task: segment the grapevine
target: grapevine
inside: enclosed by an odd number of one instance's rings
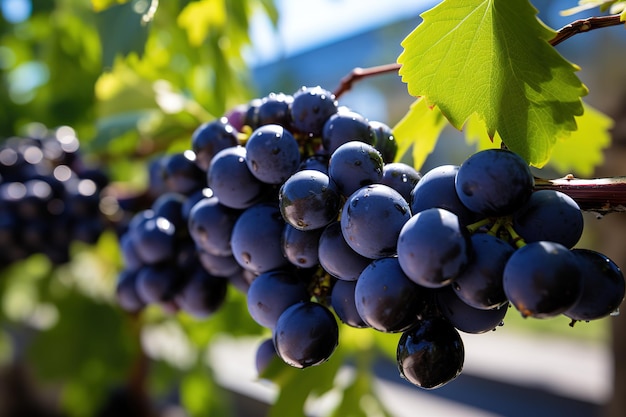
[[[370,370],[379,348],[393,358],[398,378],[421,389],[434,390],[453,382],[464,370],[466,349],[462,334],[483,334],[500,328],[513,313],[529,321],[565,317],[576,332],[585,323],[607,318],[613,322],[626,295],[626,281],[618,263],[605,254],[583,247],[584,212],[617,217],[626,210],[626,178],[583,178],[598,162],[590,154],[584,167],[570,162],[572,174],[550,179],[536,173],[551,162],[552,150],[589,128],[600,137],[597,145],[585,145],[580,153],[598,153],[611,123],[581,100],[588,91],[575,74],[577,67],[561,58],[554,47],[580,34],[624,24],[626,1],[590,1],[613,14],[576,20],[554,31],[540,25],[534,8],[527,1],[444,1],[422,15],[423,21],[404,39],[398,62],[354,69],[340,78],[335,90],[313,83],[292,91],[274,91],[249,99],[235,68],[247,37],[232,37],[224,16],[239,13],[231,24],[247,31],[248,19],[233,1],[207,11],[210,2],[96,2],[101,39],[118,16],[134,22],[122,34],[144,39],[133,46],[103,42],[102,67],[93,72],[99,101],[111,101],[107,116],[115,116],[115,106],[126,107],[124,88],[137,98],[151,89],[150,104],[138,99],[140,110],[117,121],[105,120],[84,147],[73,127],[36,124],[19,134],[8,132],[0,147],[0,258],[3,262],[0,290],[5,301],[15,294],[20,270],[26,271],[25,285],[38,281],[36,306],[49,307],[54,299],[76,316],[112,309],[125,346],[107,346],[124,352],[130,364],[109,393],[100,393],[89,407],[80,401],[95,385],[75,383],[68,390],[76,416],[104,400],[102,415],[121,402],[133,415],[150,416],[170,391],[152,395],[151,377],[161,373],[158,346],[149,340],[158,326],[181,332],[195,350],[175,372],[184,371],[173,400],[187,407],[190,415],[223,414],[218,383],[200,352],[209,351],[216,334],[251,335],[256,339],[255,376],[279,389],[271,415],[302,414],[307,401],[328,392],[339,379],[338,367],[354,360],[355,378],[338,388],[342,398],[334,414],[369,413],[365,404],[350,404],[354,397],[368,398],[381,415],[390,415],[375,390]],[[372,119],[341,101],[356,84],[383,74],[398,74],[416,101],[396,126]],[[465,132],[467,142],[478,149],[457,165],[440,165],[423,172],[419,167],[447,124]],[[103,270],[110,273],[108,296],[91,296],[93,307],[68,295],[68,287],[90,287],[75,276],[94,270],[88,260],[101,257]],[[146,41],[149,32],[165,27],[166,10],[179,19],[168,37],[174,48]],[[34,311],[21,317],[40,332],[39,357],[48,327],[62,335],[65,328],[42,320]],[[201,63],[191,71],[164,64],[172,49]],[[143,167],[144,189],[129,188],[112,178],[138,176],[130,162]],[[3,343],[14,331],[3,323],[0,329],[0,362],[4,361]],[[133,72],[155,78],[150,86],[127,76]],[[198,81],[215,62],[220,62],[208,81]],[[488,78],[480,68],[483,61],[494,70]],[[81,349],[68,346],[70,364]],[[262,1],[263,8],[272,15],[273,2]],[[122,367],[113,356],[106,356],[114,369]],[[122,154],[131,158],[113,167]],[[157,102],[157,112],[145,111]]]

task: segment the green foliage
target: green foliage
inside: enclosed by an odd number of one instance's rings
[[[394,135],[398,142],[397,161],[406,158],[407,152],[411,150],[411,157],[413,166],[420,168],[428,156],[433,150],[441,132],[448,122],[446,120],[438,109],[433,106],[429,106],[425,100],[420,98],[415,101],[411,106],[409,111],[393,128]]]
[[[490,138],[498,133],[508,147],[536,166],[543,166],[549,160],[552,148],[557,139],[576,129],[575,117],[584,113],[580,97],[588,92],[575,74],[577,67],[566,61],[548,42],[556,34],[536,18],[536,11],[529,2],[500,0],[488,1],[466,0],[462,1],[445,1],[422,15],[424,20],[402,43],[404,50],[397,60],[403,65],[400,72],[412,96],[424,96],[430,105],[436,105],[455,128],[461,129],[472,115],[476,114],[485,122]]]

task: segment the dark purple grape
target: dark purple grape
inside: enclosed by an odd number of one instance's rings
[[[265,191],[264,184],[255,177],[250,171],[246,162],[246,149],[242,146],[237,146],[224,149],[218,152],[213,158],[208,170],[208,184],[223,205],[237,209],[244,209],[252,206],[261,200]]]
[[[257,274],[285,266],[290,264],[283,254],[282,249],[282,232],[285,225],[279,210],[276,206],[270,203],[259,203],[243,212],[235,223],[231,237],[231,246],[234,257],[241,266]]]
[[[461,372],[463,367],[465,354],[463,342],[457,330],[446,320],[442,318],[430,318],[419,321],[414,327],[402,334],[397,347],[397,365],[402,377],[418,387],[426,389],[433,389],[441,387],[456,378]]]
[[[375,183],[379,183],[382,179],[383,165],[382,155],[372,145],[357,141],[351,141],[342,145],[331,155],[329,163],[329,176],[337,185],[341,193],[347,197],[361,187]]]
[[[351,327],[358,328],[364,328],[369,327],[368,325],[359,314],[356,306],[355,293],[355,288],[358,281],[353,281],[337,280],[334,284],[331,291],[331,305],[337,316],[341,322]]]
[[[312,170],[316,170],[328,175],[328,167],[329,155],[316,154],[308,157],[303,160],[300,165],[298,170],[300,171],[309,169]]]
[[[582,235],[584,223],[583,215],[577,203],[566,194],[553,190],[538,190],[533,192],[528,201],[513,214],[513,228],[527,243],[538,241],[551,241],[559,243],[569,248],[574,247]]]
[[[311,137],[316,137],[321,136],[324,124],[332,114],[337,113],[338,106],[334,96],[330,91],[326,90],[319,86],[314,87],[302,87],[293,94],[293,100],[290,105],[290,110],[292,121],[292,125],[296,132],[304,134]]]
[[[504,269],[503,278],[504,291],[510,301],[524,317],[549,318],[565,312],[575,304],[580,297],[583,284],[577,258],[570,250],[558,243],[542,241],[527,244],[514,252],[509,259]]]
[[[191,151],[186,151],[165,156],[163,164],[163,172],[165,185],[169,191],[178,193],[188,195],[206,186],[206,173],[196,165],[196,155]]]
[[[346,242],[342,234],[340,222],[336,221],[328,225],[321,234],[318,250],[318,256],[319,262],[323,269],[331,275],[339,279],[350,281],[356,281],[360,274],[369,264],[371,260],[355,252]]]
[[[456,191],[462,203],[472,211],[488,216],[501,216],[510,214],[524,204],[530,198],[534,185],[534,178],[527,163],[516,153],[503,149],[487,149],[476,153],[464,161],[458,170],[455,182]]]
[[[257,375],[261,376],[269,366],[275,358],[278,358],[274,345],[273,338],[267,338],[262,341],[258,346],[255,355],[255,363]]]
[[[399,234],[397,249],[398,259],[403,270],[409,278],[418,284],[433,288],[442,287],[451,283],[469,263],[471,254],[471,244],[467,230],[461,225],[457,216],[453,213],[444,209],[432,208],[418,212],[406,222]]]
[[[196,318],[205,318],[216,312],[223,304],[226,298],[227,292],[228,280],[224,278],[211,275],[204,269],[200,267],[195,267],[184,285],[175,296],[175,302],[180,308]]]
[[[286,309],[280,316],[273,331],[274,345],[279,356],[285,363],[297,368],[304,368],[320,364],[329,359],[338,344],[338,326],[335,318],[329,309],[320,304],[309,301],[305,301],[293,305]]]
[[[387,124],[377,121],[369,121],[370,128],[374,137],[375,142],[374,143],[375,148],[381,153],[385,164],[391,164],[395,159],[398,148],[397,142],[392,130]]]
[[[265,183],[278,185],[286,181],[291,175],[297,171],[300,163],[300,156],[299,145],[291,133],[280,125],[274,124],[270,124],[261,126],[252,132],[245,145],[246,151],[246,162],[250,171],[256,178]]]
[[[477,309],[467,304],[462,300],[458,296],[451,286],[437,289],[435,293],[439,311],[456,329],[465,333],[478,334],[493,330],[498,326],[502,324],[509,307],[508,303],[502,304],[497,307],[490,309]]]
[[[128,312],[134,313],[139,311],[144,308],[145,304],[146,304],[139,295],[137,291],[136,282],[138,270],[128,269],[124,269],[118,274],[115,292],[117,302],[122,309]]]
[[[220,204],[220,200],[216,196],[209,198],[203,198],[193,206],[189,214],[187,226],[191,237],[199,248],[208,253],[218,256],[226,256],[232,254],[231,242],[231,237],[234,226],[240,214],[240,212]]]
[[[341,196],[334,182],[324,173],[314,170],[303,170],[295,173],[282,185],[279,191],[279,201],[281,214],[287,223],[300,230],[310,230],[322,228],[337,219],[341,206]]]
[[[344,238],[350,247],[356,252],[368,258],[375,259],[395,255],[399,232],[403,226],[411,217],[409,205],[397,191],[383,184],[373,184],[361,188],[354,192],[345,202],[341,215],[341,227]]]
[[[574,305],[564,312],[564,315],[574,320],[584,321],[595,320],[609,315],[617,311],[624,298],[626,285],[621,269],[609,258],[605,255],[589,249],[573,249],[572,252],[577,259],[582,277],[582,284],[581,297]]]
[[[193,133],[191,137],[191,147],[196,156],[195,162],[200,169],[206,172],[208,169],[211,161],[218,152],[224,149],[238,145],[237,131],[225,116],[221,118],[201,124]]]
[[[407,277],[402,270],[396,257],[375,259],[363,271],[356,282],[355,293],[355,301],[357,310],[362,319],[371,327],[379,331],[390,333],[405,331],[416,322],[417,318],[424,312],[426,305],[427,289],[416,284]]]
[[[310,296],[307,290],[306,284],[294,274],[286,270],[276,270],[260,274],[251,283],[247,293],[247,304],[250,315],[258,324],[268,328],[274,328],[279,317],[284,310],[290,306],[298,302],[309,300]]]
[[[311,230],[303,231],[295,228],[289,224],[286,224],[282,236],[282,246],[285,257],[294,265],[301,268],[309,268],[319,265],[319,260],[318,256],[319,240],[324,228]]]
[[[183,216],[183,206],[187,198],[185,195],[173,192],[166,192],[158,197],[152,204],[151,209],[157,217],[163,217],[172,223],[177,230],[177,232],[186,228],[186,222]]]
[[[155,217],[146,220],[131,231],[131,237],[135,251],[143,264],[155,264],[169,260],[174,257],[175,249],[175,228],[173,224],[163,217]]]
[[[186,278],[181,276],[177,268],[170,264],[166,263],[164,264],[146,265],[141,267],[137,272],[136,281],[136,288],[139,298],[146,304],[166,302],[172,299],[183,285]]]
[[[463,204],[459,198],[455,188],[455,180],[459,167],[455,165],[443,165],[434,168],[425,173],[411,192],[410,206],[413,214],[431,208],[440,208],[445,209],[454,213],[459,217],[461,224],[466,225],[473,223],[477,220],[478,215],[470,210]]]
[[[293,101],[293,96],[282,93],[271,93],[262,98],[260,103],[256,111],[257,122],[259,126],[272,124],[276,124],[288,129],[291,127],[292,123],[290,108],[290,106]]]
[[[510,244],[492,235],[485,233],[476,233],[471,236],[471,244],[473,251],[473,256],[465,269],[457,276],[452,285],[459,298],[469,305],[475,308],[489,310],[498,307],[508,302],[503,287],[503,271],[508,260],[515,250]]]
[[[199,250],[197,254],[199,261],[205,270],[212,275],[219,277],[230,277],[239,272],[242,268],[232,255],[222,256],[214,255],[205,251]]]
[[[405,201],[411,203],[411,193],[421,178],[421,174],[419,172],[409,165],[401,162],[385,164],[383,168],[383,175],[380,182],[392,188],[401,194]]]
[[[322,137],[323,146],[327,153],[331,154],[340,146],[350,141],[358,141],[373,145],[375,144],[375,139],[371,130],[367,119],[359,113],[352,111],[341,111],[330,116],[323,126]]]

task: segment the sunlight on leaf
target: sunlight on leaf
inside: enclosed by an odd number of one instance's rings
[[[429,107],[424,99],[417,99],[411,106],[408,113],[394,126],[393,131],[395,137],[398,143],[397,160],[404,158],[407,151],[412,148],[412,163],[415,168],[419,170],[428,156],[433,150],[441,132],[448,122],[446,120],[438,109]]]
[[[460,129],[475,112],[486,123],[488,136],[493,137],[497,132],[508,147],[533,165],[541,167],[546,164],[557,137],[576,129],[575,117],[583,113],[581,97],[588,91],[575,74],[578,68],[564,59],[548,42],[556,33],[541,23],[536,16],[537,10],[527,1],[491,0],[465,0],[461,1],[445,1],[421,15],[424,20],[402,43],[404,50],[397,59],[402,65],[400,73],[412,96],[424,96],[429,105],[436,105],[455,128]]]
[[[189,41],[192,46],[199,46],[203,43],[212,27],[222,27],[226,22],[226,9],[224,0],[204,0],[190,3],[189,3],[178,16],[177,22],[179,26],[187,31]]]
[[[588,177],[592,175],[595,168],[603,163],[603,150],[610,145],[611,137],[609,130],[613,127],[613,120],[608,116],[586,104],[585,105],[585,113],[581,116],[577,117],[578,130],[572,133],[567,137],[560,139],[555,146],[549,164],[551,166],[563,174],[574,173],[577,175]]]
[[[560,15],[565,16],[569,16],[588,10],[595,8],[600,8],[601,11],[603,11],[614,4],[620,2],[615,0],[580,0],[579,5],[562,11],[561,10]]]

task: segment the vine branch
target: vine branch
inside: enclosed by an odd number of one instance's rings
[[[616,212],[626,212],[626,177],[599,178],[593,179],[580,179],[570,175],[557,179],[549,179],[535,178],[535,190],[547,189],[559,191],[565,193],[577,202],[581,210],[593,212],[603,215]]]
[[[577,34],[591,31],[597,29],[615,26],[625,23],[620,20],[620,14],[606,16],[592,17],[577,20],[570,23],[557,30],[556,36],[548,42],[553,46],[555,46]],[[337,99],[352,88],[353,84],[361,79],[388,73],[396,72],[400,69],[401,65],[397,63],[392,63],[366,68],[356,67],[348,74],[340,80],[340,84],[333,93]]]

